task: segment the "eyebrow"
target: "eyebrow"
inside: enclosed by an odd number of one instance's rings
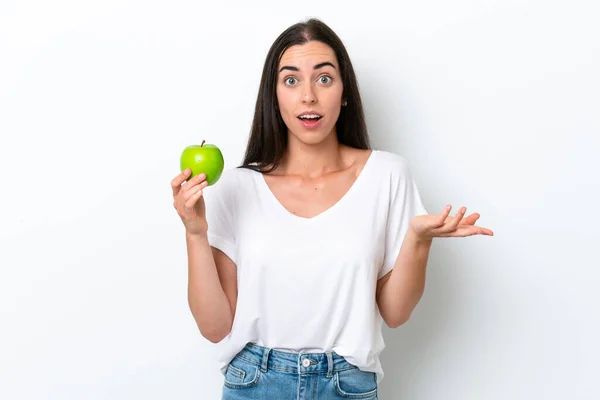
[[[326,66],[330,66],[335,69],[335,66],[330,62],[324,62],[316,65],[315,65],[313,69],[316,70],[320,68],[322,68]],[[284,70],[299,71],[299,70],[297,67],[293,66],[284,66],[278,71],[281,72]]]

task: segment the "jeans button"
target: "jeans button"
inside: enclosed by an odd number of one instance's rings
[[[306,358],[304,358],[302,362],[303,367],[308,368],[310,364],[310,360]]]

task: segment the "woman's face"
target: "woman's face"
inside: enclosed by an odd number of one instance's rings
[[[277,84],[277,98],[280,112],[290,134],[300,141],[306,144],[316,144],[321,142],[331,134],[335,134],[335,126],[339,115],[342,101],[343,87],[338,63],[333,49],[321,42],[311,41],[305,44],[293,46],[287,49],[282,56],[278,67]],[[299,117],[308,112],[308,117]]]

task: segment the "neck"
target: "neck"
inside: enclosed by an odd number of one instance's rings
[[[298,141],[294,135],[289,134],[288,147],[286,153],[277,169],[278,169],[280,174],[289,175],[298,175],[307,178],[315,178],[325,174],[343,169],[344,165],[342,156],[343,146],[339,144],[334,131],[323,142],[316,144],[308,144]]]

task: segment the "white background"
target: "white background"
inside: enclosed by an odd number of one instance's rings
[[[600,315],[598,243],[599,205],[600,15],[592,1],[488,0],[365,2],[241,2],[109,0],[99,1],[5,1],[0,2],[0,383],[0,399],[24,399],[219,399],[222,381],[216,362],[220,349],[200,336],[186,302],[187,269],[183,226],[173,208],[169,182],[177,173],[181,149],[205,140],[222,148],[229,169],[242,162],[263,62],[271,43],[287,26],[311,16],[319,17],[336,31],[347,46],[356,70],[374,147],[402,154],[410,163],[428,210],[436,214],[448,203],[481,213],[480,225],[493,229],[496,236],[436,240],[432,249],[425,294],[408,324],[384,332],[388,346],[382,358],[386,374],[380,390],[380,399],[436,400],[599,399]]]

